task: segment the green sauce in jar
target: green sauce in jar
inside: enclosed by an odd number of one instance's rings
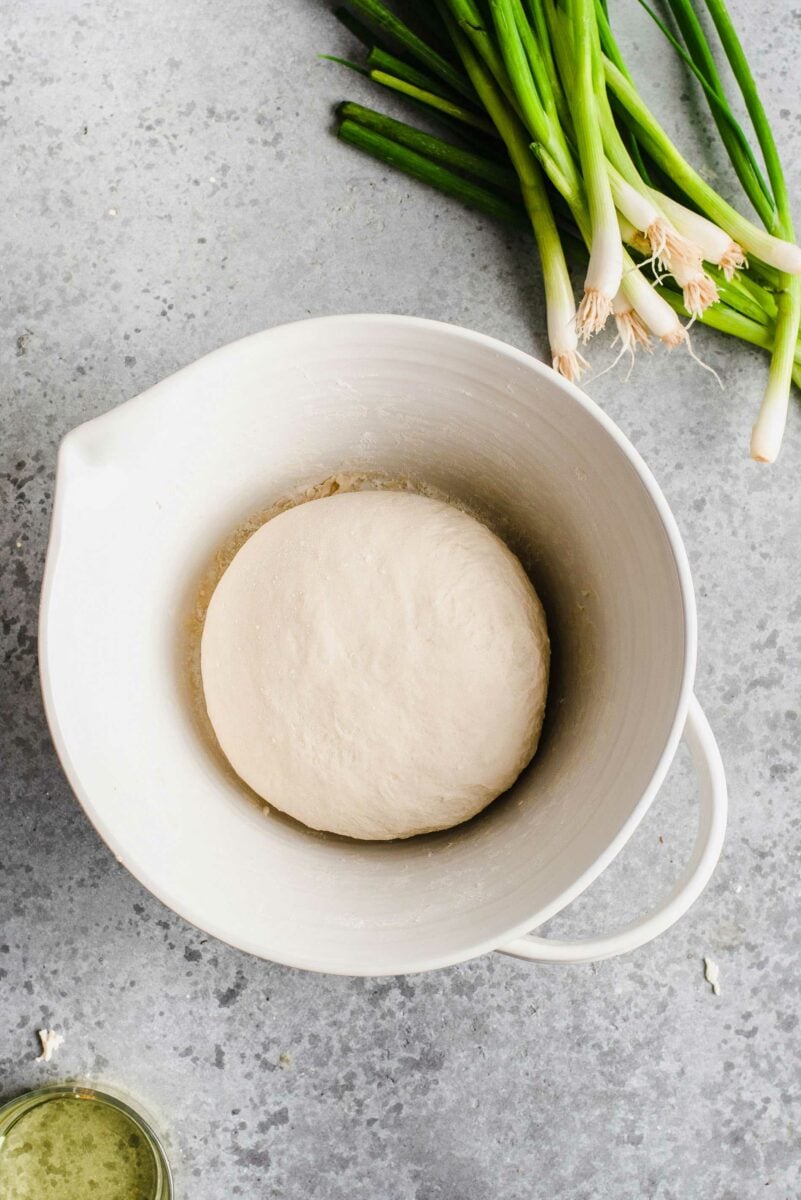
[[[12,1103],[0,1113],[0,1196],[5,1200],[169,1200],[169,1170],[154,1137],[126,1105],[91,1089],[47,1089]]]

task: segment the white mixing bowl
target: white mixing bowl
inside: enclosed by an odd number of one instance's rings
[[[592,401],[541,363],[493,339],[449,325],[395,316],[346,316],[305,321],[258,334],[217,351],[117,409],[72,431],[62,442],[41,612],[41,672],[48,719],[62,764],[87,814],[120,860],[162,901],[199,927],[249,952],[294,966],[344,974],[392,974],[441,967],[499,948],[530,959],[576,961],[608,956],[638,946],[672,924],[700,893],[718,858],[725,826],[726,788],[717,748],[692,693],[696,651],[695,607],[687,560],[673,517],[647,468],[621,433]],[[182,652],[184,632],[210,559],[237,526],[282,498],[341,470],[377,472],[426,484],[479,511],[521,557],[546,605],[554,651],[546,730],[536,760],[509,793],[464,827],[403,842],[360,843],[309,831],[278,814],[265,814],[225,766],[193,709]],[[656,913],[609,937],[562,943],[523,936],[577,897],[619,851],[651,804],[685,731],[700,777],[701,815],[694,855],[678,886]]]

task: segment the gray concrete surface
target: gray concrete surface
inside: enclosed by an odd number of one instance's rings
[[[328,133],[331,102],[371,95],[363,81],[315,58],[316,51],[348,52],[350,42],[318,0],[161,0],[0,0],[1,381],[3,409],[3,804],[0,840],[0,1092],[5,1099],[40,1082],[83,1074],[125,1087],[158,1114],[172,1151],[182,1200],[221,1200],[231,1196],[365,1200],[624,1200],[737,1200],[801,1196],[799,741],[801,422],[795,397],[784,454],[773,470],[749,463],[746,440],[766,375],[762,356],[700,330],[693,341],[726,388],[678,352],[639,364],[627,385],[620,370],[588,386],[654,468],[684,532],[697,586],[701,632],[697,689],[720,738],[731,785],[731,830],[720,869],[691,914],[658,942],[627,958],[584,968],[540,968],[494,956],[426,976],[376,981],[317,977],[248,958],[206,937],[161,907],[116,862],[89,826],[61,774],[43,719],[36,674],[36,616],[58,441],[70,427],[126,399],[215,346],[274,323],[317,313],[366,310],[416,313],[465,324],[543,354],[544,319],[539,270],[525,242],[342,147]],[[553,930],[598,931],[641,910],[678,871],[690,843],[695,812],[684,762],[624,854]],[[792,192],[801,195],[801,113],[795,84],[801,36],[799,11],[740,0],[734,5],[788,164]],[[698,101],[632,0],[614,8],[640,81],[671,128],[731,186],[730,175],[698,124]],[[35,1064],[35,1030],[44,1023],[64,1030],[66,1044],[48,1067]],[[702,977],[704,954],[720,964],[722,992],[716,999]],[[608,344],[592,348],[596,368],[612,361]]]

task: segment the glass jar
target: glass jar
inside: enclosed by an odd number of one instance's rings
[[[104,1200],[173,1200],[172,1174],[160,1140],[144,1116],[121,1097],[79,1082],[45,1086],[21,1096],[0,1108],[0,1195],[5,1200],[84,1200],[93,1195]]]

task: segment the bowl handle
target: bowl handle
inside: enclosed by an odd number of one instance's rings
[[[532,961],[570,963],[598,961],[636,949],[666,931],[690,908],[709,880],[720,855],[725,833],[727,810],[727,788],[721,756],[712,731],[697,699],[692,695],[683,734],[691,751],[700,786],[700,808],[698,830],[690,862],[673,890],[655,911],[607,936],[570,940],[559,940],[525,935],[500,948],[499,952]]]

